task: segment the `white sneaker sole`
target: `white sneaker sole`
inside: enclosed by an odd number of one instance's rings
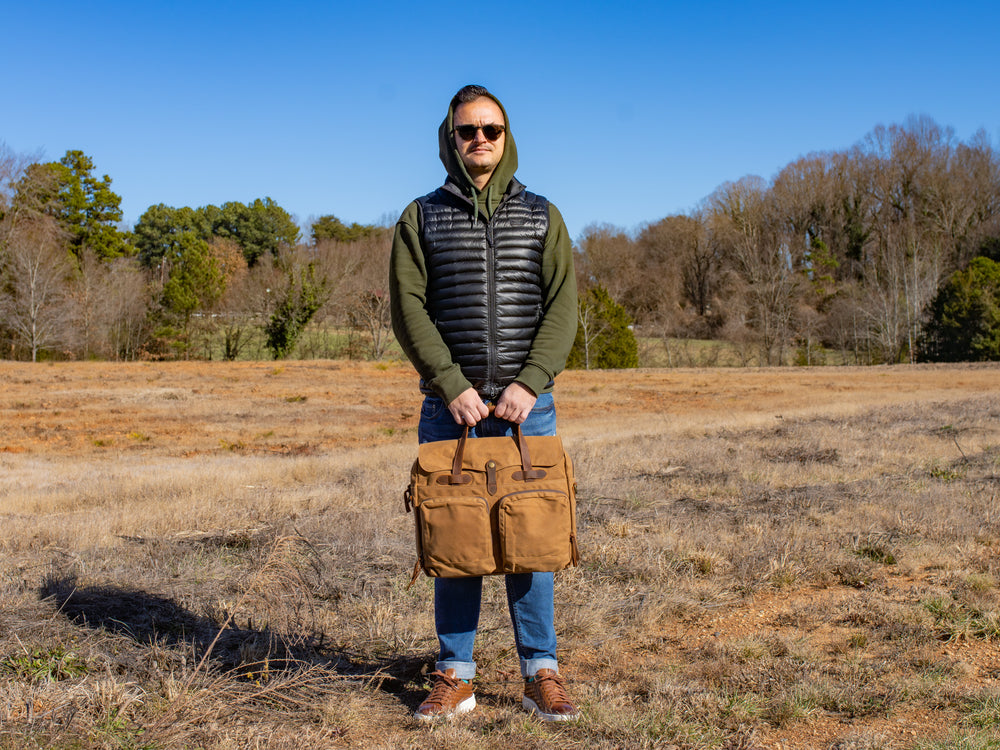
[[[572,721],[578,719],[580,716],[579,712],[572,714],[553,714],[542,711],[533,700],[526,696],[522,697],[522,707],[527,710],[535,714],[545,721]]]
[[[476,705],[475,694],[462,701],[451,711],[447,713],[437,714],[426,714],[414,713],[416,719],[422,722],[431,722],[441,720],[446,720],[456,716],[470,712],[475,709]]]

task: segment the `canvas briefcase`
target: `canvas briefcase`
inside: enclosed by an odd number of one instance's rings
[[[461,577],[528,572],[557,571],[578,563],[575,484],[572,462],[558,436],[524,436],[516,425],[512,436],[468,438],[468,426],[459,439],[420,444],[405,497],[405,511],[414,513],[418,561],[412,579],[416,578],[421,567],[431,577]]]

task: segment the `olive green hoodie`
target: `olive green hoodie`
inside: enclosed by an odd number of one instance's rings
[[[389,281],[393,329],[399,343],[415,367],[425,386],[440,395],[447,405],[472,385],[455,362],[426,310],[427,271],[419,223],[419,208],[415,200],[405,209],[396,226],[391,252]],[[571,243],[564,221],[555,206],[549,203],[549,224],[542,257],[543,317],[526,361],[516,380],[537,395],[551,389],[552,380],[562,370],[575,337],[577,324],[576,289]],[[451,106],[439,129],[439,154],[448,176],[445,189],[459,193],[470,202],[470,221],[489,221],[512,187],[521,187],[513,178],[518,166],[517,152],[506,111],[496,97],[492,97],[503,113],[506,129],[504,152],[489,180],[482,190],[477,191],[453,141],[453,111]]]

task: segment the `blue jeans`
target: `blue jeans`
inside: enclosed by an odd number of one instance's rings
[[[552,572],[508,574],[505,578],[508,605],[523,677],[532,676],[541,668],[557,670],[554,616],[554,576]],[[440,649],[436,670],[454,669],[457,678],[471,680],[476,673],[473,649],[480,613],[482,577],[435,578],[435,623]],[[463,427],[455,422],[444,401],[435,396],[426,396],[422,407],[418,431],[419,443],[455,439],[461,436]],[[552,393],[541,394],[521,429],[524,435],[555,435],[556,417]],[[470,430],[470,437],[502,436],[511,434],[513,424],[491,415]]]

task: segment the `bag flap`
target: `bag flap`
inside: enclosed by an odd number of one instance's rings
[[[419,445],[417,463],[419,469],[425,473],[431,473],[451,469],[455,451],[458,443],[457,439],[424,443]]]
[[[520,466],[521,459],[516,440],[511,437],[492,437],[488,438],[471,438],[467,440],[463,457],[463,468],[471,470],[481,470],[488,460],[493,460],[501,467]],[[451,470],[458,439],[425,443],[419,445],[417,462],[423,472],[430,473]],[[560,436],[529,436],[525,438],[528,448],[531,462],[533,467],[552,467],[563,462],[565,454]]]

